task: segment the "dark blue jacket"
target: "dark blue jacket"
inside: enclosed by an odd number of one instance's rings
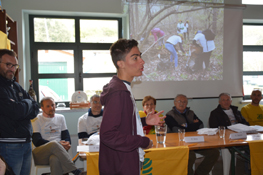
[[[39,106],[37,102],[33,100],[25,90],[14,80],[9,80],[1,76],[0,77],[0,142],[11,143],[30,142],[32,134],[32,128],[30,120],[36,117],[39,112]]]

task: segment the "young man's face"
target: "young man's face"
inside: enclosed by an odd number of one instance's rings
[[[134,46],[126,56],[124,61],[118,61],[119,69],[121,69],[122,73],[126,76],[130,78],[130,77],[134,78],[133,77],[141,76],[142,74],[143,69],[144,71],[144,66],[143,66],[145,62],[144,61],[141,57],[141,53],[138,48],[138,47]]]

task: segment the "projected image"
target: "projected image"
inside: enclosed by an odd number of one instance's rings
[[[139,47],[145,62],[143,76],[135,78],[134,81],[179,81],[202,80],[223,80],[223,37],[224,9],[218,7],[214,9],[212,3],[209,7],[205,6],[191,5],[183,3],[165,3],[152,3],[148,4],[138,3],[133,3],[129,4],[130,16],[130,38],[135,39],[139,42]]]

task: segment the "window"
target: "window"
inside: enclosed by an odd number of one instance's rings
[[[263,4],[262,0],[242,0],[242,4],[246,4],[255,5],[263,5]]]
[[[100,92],[105,84],[108,83],[112,76],[116,74],[116,69],[111,60],[109,49],[112,43],[122,37],[122,25],[121,18],[99,18],[51,16],[44,16],[32,15],[29,17],[30,33],[31,67],[31,76],[34,81],[34,88],[37,94],[39,102],[44,96],[52,96],[56,102],[69,102],[73,93],[78,90],[84,91],[87,94],[88,98],[94,94]]]
[[[243,27],[243,84],[245,100],[246,99],[250,98],[250,95],[253,89],[262,89],[263,91],[263,32],[262,34],[263,28],[263,24],[244,24]]]

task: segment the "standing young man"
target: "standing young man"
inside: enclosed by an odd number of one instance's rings
[[[124,175],[140,175],[140,168],[144,159],[144,151],[141,149],[146,149],[152,147],[153,143],[149,138],[144,137],[141,120],[135,102],[135,100],[132,93],[130,84],[135,76],[141,76],[144,66],[144,62],[141,57],[141,54],[137,46],[138,45],[137,41],[133,40],[120,39],[112,45],[110,49],[113,63],[117,69],[117,76],[113,76],[113,77],[109,84],[104,86],[101,96],[101,102],[104,107],[103,119],[101,124],[100,133],[100,143],[99,166],[100,175],[117,175],[115,174]],[[158,116],[164,111],[154,114],[154,110],[145,118],[147,125],[159,125],[165,122],[160,120],[166,118]]]

